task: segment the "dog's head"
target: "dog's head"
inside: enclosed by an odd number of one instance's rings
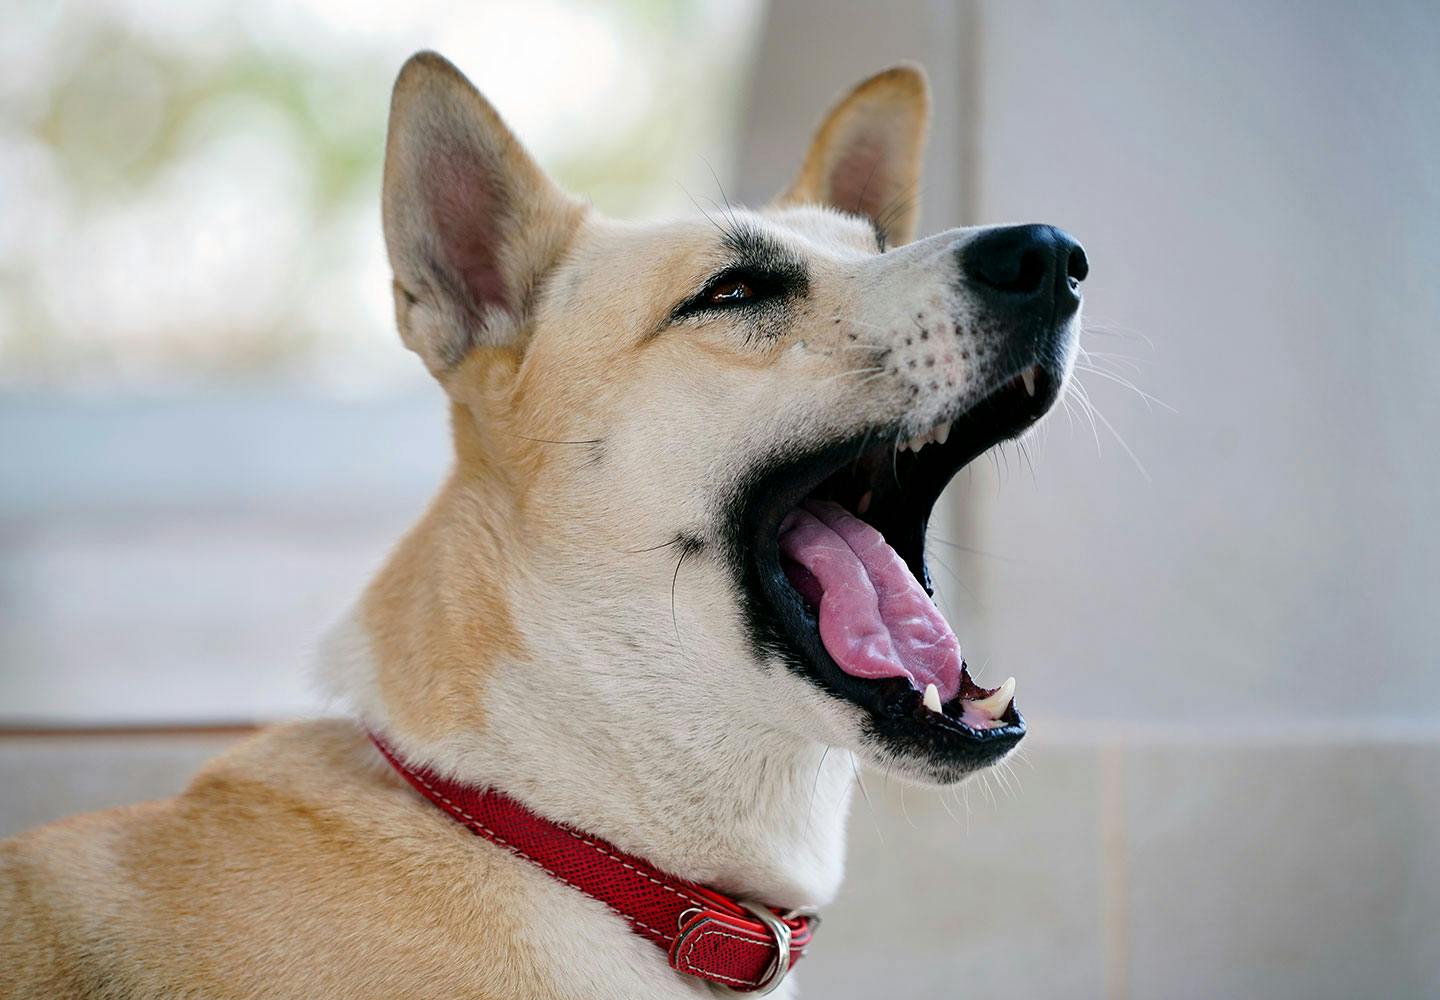
[[[554,187],[475,89],[443,58],[422,53],[403,69],[393,99],[383,207],[400,332],[450,396],[458,464],[441,498],[372,589],[364,609],[388,713],[467,727],[523,711],[536,725],[638,728],[669,742],[772,730],[851,749],[870,762],[914,777],[949,782],[1005,756],[1025,730],[1007,690],[985,691],[969,680],[955,638],[931,602],[924,543],[932,504],[957,470],[994,444],[1022,433],[1053,404],[1072,366],[1086,258],[1076,241],[1050,226],[956,229],[912,242],[929,95],[920,70],[901,66],[862,82],[827,115],[793,183],[766,209],[724,206],[675,221],[637,225],[607,220]]]

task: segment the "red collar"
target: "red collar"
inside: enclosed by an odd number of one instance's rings
[[[672,968],[738,992],[763,994],[777,986],[810,943],[819,918],[743,902],[663,872],[643,860],[623,852],[604,841],[544,819],[497,791],[460,784],[421,768],[410,768],[379,736],[370,737],[390,764],[422,795],[472,832],[535,864],[557,880],[601,902],[625,919],[635,932],[665,950]]]

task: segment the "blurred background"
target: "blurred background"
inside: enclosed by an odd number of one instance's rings
[[[820,112],[845,86],[900,58],[925,63],[936,95],[924,227],[1047,220],[1076,233],[1089,251],[1083,392],[1027,445],[979,462],[952,486],[933,550],[943,600],[983,680],[1016,675],[1032,734],[1013,771],[944,795],[871,777],[853,815],[851,876],[800,979],[805,996],[963,997],[1000,989],[1044,997],[1440,997],[1440,782],[1440,220],[1440,8],[1429,2],[1138,2],[758,0],[386,4],[0,0],[0,732],[0,836],[73,811],[174,792],[201,760],[260,722],[322,710],[307,680],[308,652],[440,482],[449,455],[441,396],[393,332],[379,219],[379,175],[389,83],[414,48],[440,48],[478,83],[555,177],[604,211],[636,217],[691,209],[692,199],[767,200],[796,166]]]

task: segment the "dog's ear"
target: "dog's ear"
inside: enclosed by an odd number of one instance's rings
[[[779,204],[820,203],[870,218],[892,244],[906,243],[914,237],[918,216],[920,174],[929,116],[929,86],[923,70],[916,64],[901,64],[865,79],[830,109],[815,135],[799,173],[778,200]]]
[[[506,347],[520,340],[536,285],[561,254],[581,215],[580,205],[561,192],[533,161],[490,104],[452,64],[432,51],[412,55],[400,72],[392,95],[383,182],[383,225],[392,270],[397,320],[402,338],[437,376],[449,371],[475,346]]]

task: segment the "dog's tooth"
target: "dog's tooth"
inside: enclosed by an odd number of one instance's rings
[[[942,713],[942,707],[937,687],[934,683],[928,683],[923,694],[923,704],[929,710],[936,713]]]
[[[927,438],[923,435],[918,435],[910,439],[909,444],[910,449],[915,453],[919,453],[927,442]]]
[[[932,433],[934,441],[940,445],[944,445],[948,439],[951,428],[951,422],[948,421],[938,426]]]
[[[1016,686],[1015,677],[1010,677],[993,693],[985,698],[969,702],[968,704],[988,715],[992,720],[1001,718],[1013,700]]]
[[[873,498],[873,491],[868,491],[861,495],[857,503],[856,510],[856,514],[863,514],[870,508]]]
[[[1035,371],[1033,366],[1025,368],[1021,373],[1021,378],[1028,396],[1033,397],[1035,394]]]

